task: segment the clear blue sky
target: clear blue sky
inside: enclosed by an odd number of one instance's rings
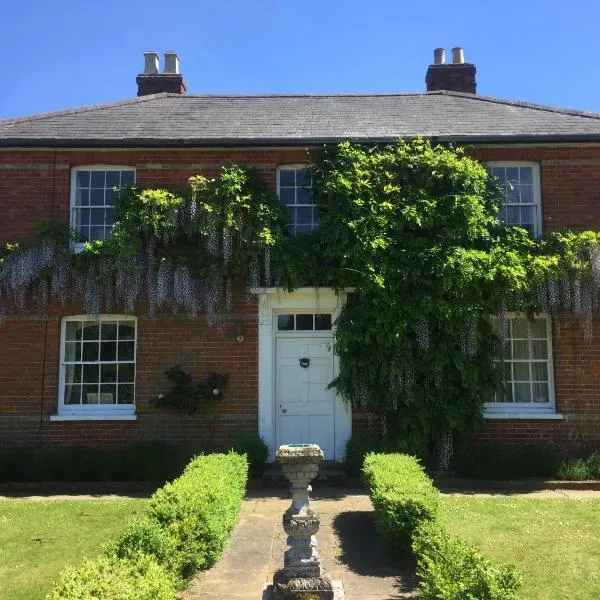
[[[445,0],[163,0],[4,0],[0,15],[0,53],[3,68],[0,77],[0,119],[128,98],[136,95],[135,75],[143,70],[143,51],[177,50],[189,93],[205,94],[396,92],[424,90],[424,76],[435,47],[464,46],[466,61],[476,63],[478,88],[480,94],[600,112],[600,3],[593,0]]]

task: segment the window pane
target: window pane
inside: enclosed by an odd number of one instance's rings
[[[312,208],[308,207],[298,207],[296,210],[296,224],[301,225],[312,224]]]
[[[513,358],[518,359],[529,359],[529,341],[521,341],[517,340],[512,342],[513,350]]]
[[[491,171],[492,176],[497,178],[498,180],[498,184],[502,186],[505,182],[506,178],[505,173],[505,169],[501,167],[494,167]]]
[[[133,340],[135,335],[135,324],[132,322],[120,322],[119,327],[118,336],[119,340]]]
[[[118,322],[114,321],[115,322],[109,321],[101,321],[101,338],[103,341],[108,340],[117,340],[117,334]]]
[[[82,404],[98,404],[98,384],[94,385],[83,385],[82,394]]]
[[[313,314],[296,314],[296,330],[313,330]]]
[[[99,364],[83,364],[83,383],[99,383]]]
[[[100,387],[100,391],[98,401],[99,404],[112,404],[116,403],[116,390],[117,386],[114,384],[101,384]]]
[[[98,361],[99,353],[99,346],[98,342],[84,342],[83,344],[82,361]]]
[[[134,404],[134,385],[118,385],[118,404]]]
[[[532,386],[533,402],[540,403],[545,403],[549,402],[549,388],[547,383],[533,383]]]
[[[91,171],[91,187],[96,188],[105,188],[105,171],[98,171],[94,170],[96,171]]]
[[[310,233],[315,228],[310,224],[303,225],[305,224],[301,225],[297,225],[294,230],[294,231],[296,235],[301,235]]]
[[[83,322],[83,340],[99,340],[99,323],[94,321],[88,322]]]
[[[105,197],[104,199],[105,205],[112,206],[115,204],[115,201],[118,193],[113,190],[109,189],[108,188],[105,192]]]
[[[118,347],[118,361],[134,361],[134,342],[119,342]]]
[[[288,331],[294,329],[294,315],[288,314],[283,315],[278,315],[278,330],[283,331]]]
[[[289,205],[295,204],[295,188],[280,188],[280,199],[284,204]]]
[[[74,364],[72,365],[65,365],[65,383],[69,384],[76,383],[76,384],[81,383],[82,377],[82,364]]]
[[[68,321],[65,326],[65,340],[70,341],[81,340],[82,336],[82,323],[79,321]]]
[[[101,364],[100,367],[100,383],[109,383],[117,381],[117,364]]]
[[[104,206],[104,189],[92,189],[90,193],[90,204],[93,206]]]
[[[530,383],[514,383],[514,402],[519,403],[527,403],[531,401],[530,392]]]
[[[548,381],[548,368],[546,362],[531,362],[532,378],[533,381],[544,382]]]
[[[81,391],[82,387],[79,385],[66,385],[65,388],[64,403],[69,405],[76,404],[80,404],[81,398]]]
[[[520,199],[522,204],[528,204],[533,203],[534,200],[533,195],[533,191],[532,186],[521,186],[520,190],[521,194],[520,195]]]
[[[120,184],[120,171],[106,171],[106,187],[110,189],[111,188],[118,187]]]
[[[506,211],[506,220],[507,224],[512,225],[520,225],[520,208],[513,206],[507,206]]]
[[[65,342],[65,348],[64,361],[67,362],[81,361],[81,342]]]
[[[90,217],[90,209],[79,209],[75,211],[74,219],[75,217],[75,227],[89,225]]]
[[[114,224],[116,220],[116,211],[112,208],[107,208],[105,212],[105,225],[110,226],[114,225]]]
[[[309,170],[308,168],[304,168],[296,170],[296,186],[302,186],[307,187],[311,185],[311,180]]]
[[[315,330],[331,330],[331,314],[315,314]]]
[[[547,340],[547,320],[544,318],[537,318],[530,322],[530,326],[531,336],[535,338]]]
[[[513,185],[518,185],[520,180],[519,175],[519,167],[506,167],[505,174],[506,172],[506,179],[507,183],[511,183]]]
[[[105,228],[102,226],[91,226],[90,229],[89,239],[92,241],[97,240],[104,240],[105,238]]]
[[[528,320],[524,318],[518,319],[510,319],[510,323],[511,337],[514,338],[528,339],[529,335],[529,324]]]
[[[279,172],[280,182],[280,186],[295,186],[296,182],[295,174],[295,170],[286,169],[288,170],[281,169]]]
[[[90,210],[90,225],[104,225],[104,208],[98,208]]]
[[[532,167],[520,167],[520,180],[521,184],[532,184],[533,180],[533,179],[532,175],[533,171]]]
[[[76,185],[79,187],[89,187],[90,181],[90,172],[88,171],[78,171],[76,174]]]
[[[297,204],[314,204],[313,193],[311,189],[299,188],[297,191]]]
[[[532,358],[537,359],[548,359],[548,345],[546,340],[535,340],[531,342],[532,348]]]
[[[83,190],[78,190],[76,195],[75,206],[88,206],[90,202],[90,193],[88,189]]]
[[[135,364],[131,363],[118,364],[118,381],[121,383],[133,383],[135,379]]]
[[[514,363],[513,366],[514,377],[515,381],[521,381],[521,382],[530,380],[530,376],[529,363],[525,362],[526,363]]]
[[[521,224],[525,225],[528,224],[533,224],[534,218],[534,206],[524,206],[520,208],[520,216]]]
[[[135,180],[135,173],[132,169],[127,171],[121,171],[121,176],[120,178],[121,180],[120,184],[122,188],[129,186],[134,184]]]

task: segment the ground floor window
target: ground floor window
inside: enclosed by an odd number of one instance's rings
[[[503,383],[489,399],[486,406],[486,413],[509,411],[538,412],[554,411],[554,401],[551,333],[551,320],[545,315],[539,315],[532,319],[510,315],[506,323],[502,323],[500,318],[494,316],[493,323],[500,336],[506,340],[502,347],[501,360],[503,371]]]
[[[110,315],[102,315],[97,317],[77,316],[64,318],[62,323],[59,414],[66,415],[96,414],[98,415],[116,413],[133,414],[135,409],[135,393],[137,324],[135,317]]]

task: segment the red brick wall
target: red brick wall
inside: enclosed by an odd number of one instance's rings
[[[23,318],[13,318],[0,327],[0,445],[121,444],[133,439],[161,439],[185,444],[214,445],[225,443],[231,432],[257,430],[257,338],[256,305],[239,301],[223,331],[207,327],[202,318],[194,321],[168,315],[152,321],[140,316],[138,323],[138,364],[136,396],[138,420],[130,422],[52,422],[47,419],[57,409],[60,314],[54,314],[46,324],[35,312]],[[241,150],[46,150],[0,151],[0,242],[22,239],[40,219],[53,216],[69,221],[70,169],[74,166],[105,164],[135,166],[139,185],[185,186],[188,177],[199,172],[214,176],[222,165],[236,163],[256,165],[274,188],[276,165],[307,162],[305,149]],[[564,328],[554,341],[554,361],[557,410],[568,416],[566,421],[491,420],[476,439],[520,443],[555,443],[571,450],[600,446],[600,320],[592,342],[584,341],[580,328]],[[468,150],[480,160],[522,160],[540,163],[543,227],[546,232],[566,227],[600,229],[600,147],[481,147]],[[190,415],[150,407],[150,399],[168,388],[162,371],[179,363],[199,378],[214,370],[232,374],[223,402],[211,415]],[[245,340],[241,345],[234,341],[234,321],[240,317],[245,321]],[[75,309],[61,314],[74,314],[82,311]],[[357,414],[357,425],[365,418]]]

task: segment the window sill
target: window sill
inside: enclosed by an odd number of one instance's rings
[[[137,420],[137,415],[133,414],[83,414],[79,415],[50,415],[49,420],[52,421],[133,421]]]
[[[558,413],[513,412],[507,412],[488,413],[484,413],[484,418],[492,420],[498,419],[511,420],[566,420],[566,415]]]

